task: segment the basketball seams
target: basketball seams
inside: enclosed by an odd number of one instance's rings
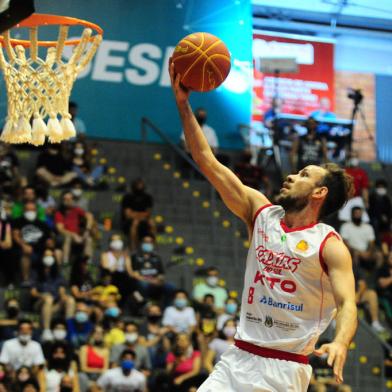
[[[175,56],[175,60],[183,58],[187,56],[190,56],[195,54],[195,50],[198,51],[198,49],[202,48],[202,45],[203,47],[205,41],[204,34],[203,32],[201,35],[201,42],[199,46],[196,46],[193,42],[186,39],[181,40],[181,42],[186,43],[192,47],[193,46],[194,51],[190,53],[186,53],[181,55]]]

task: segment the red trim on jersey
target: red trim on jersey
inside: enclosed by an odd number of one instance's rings
[[[309,364],[309,360],[307,356],[298,354],[269,348],[261,347],[245,341],[235,339],[235,346],[242,350],[258,356],[269,358],[289,361],[296,362],[304,364]]]
[[[300,231],[308,229],[314,227],[314,226],[319,223],[317,222],[304,226],[292,228],[289,228],[283,220],[283,218],[280,222],[280,224],[282,228],[286,233]]]
[[[340,239],[338,235],[334,232],[332,231],[328,233],[322,242],[319,249],[319,258],[320,264],[324,272],[328,275],[328,268],[325,262],[322,254],[326,243],[328,239],[334,236],[339,239]]]
[[[252,228],[254,226],[256,219],[261,212],[266,208],[273,206],[273,204],[269,203],[270,204],[266,204],[259,208],[256,212],[253,218],[252,224]]]

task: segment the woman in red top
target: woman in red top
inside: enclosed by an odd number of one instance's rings
[[[173,388],[176,391],[188,391],[191,386],[200,386],[205,377],[200,375],[201,365],[201,356],[200,351],[194,350],[191,341],[190,336],[186,333],[179,333],[176,338],[174,347],[172,352],[169,353],[166,360],[166,371],[172,376]]]

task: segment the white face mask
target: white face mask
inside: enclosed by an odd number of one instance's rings
[[[378,187],[380,188],[376,188],[376,191],[377,195],[382,196],[383,196],[387,194],[387,189],[383,187]]]
[[[359,164],[359,159],[357,158],[351,158],[349,162],[350,166],[355,167],[357,167]]]
[[[236,327],[231,326],[227,326],[223,328],[223,332],[226,337],[233,337],[235,335],[236,331]]]
[[[134,332],[130,333],[126,333],[125,336],[125,340],[126,342],[131,344],[135,343],[138,339],[138,333]]]
[[[57,340],[62,341],[60,340],[65,340],[67,334],[66,330],[62,329],[56,329],[54,330],[53,331],[53,335],[55,340]]]
[[[36,219],[37,213],[34,211],[28,211],[24,212],[24,217],[29,221],[34,221]]]
[[[22,334],[18,336],[19,341],[22,343],[26,344],[30,342],[31,340],[31,335],[23,334]]]
[[[56,259],[52,256],[44,256],[42,260],[44,265],[48,267],[50,267],[54,264],[55,260]]]
[[[75,155],[79,156],[83,155],[84,151],[84,149],[82,148],[75,148],[74,151]]]
[[[111,249],[116,250],[122,250],[123,248],[123,241],[121,240],[114,240],[110,242],[110,245]]]
[[[219,278],[216,276],[208,276],[206,279],[206,281],[209,286],[213,286],[214,287],[218,284]]]
[[[81,190],[83,189],[78,188],[74,188],[73,190],[72,188],[72,193],[75,197],[79,197],[81,196],[83,191]]]

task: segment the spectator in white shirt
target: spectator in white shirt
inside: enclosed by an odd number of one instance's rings
[[[104,392],[120,392],[124,391],[131,392],[146,392],[146,379],[144,374],[134,368],[136,355],[134,351],[130,350],[125,350],[121,356],[121,367],[116,367],[108,370],[98,379],[97,384]]]
[[[196,318],[194,310],[191,306],[188,306],[188,295],[186,291],[182,290],[178,290],[175,295],[173,306],[170,306],[165,309],[163,316],[162,324],[170,329],[171,331],[176,333],[183,332],[191,333],[194,329],[196,325]]]
[[[41,346],[38,342],[32,341],[32,322],[29,320],[20,320],[18,326],[18,335],[16,338],[5,341],[0,354],[0,363],[6,365],[11,370],[17,370],[23,366],[32,367],[35,371],[43,367],[45,360]]]
[[[363,267],[372,268],[375,263],[379,267],[382,263],[382,256],[380,252],[377,252],[375,245],[375,235],[373,227],[369,224],[362,221],[363,210],[359,207],[353,207],[351,215],[352,222],[345,222],[341,227],[340,234],[352,253],[353,261],[355,263],[360,263]]]

